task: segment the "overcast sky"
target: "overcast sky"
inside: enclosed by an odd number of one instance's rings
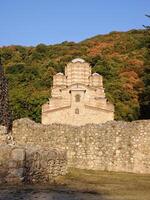
[[[147,25],[150,24],[150,20],[144,14],[150,14],[150,0],[0,0],[0,46],[14,44],[30,46],[31,45],[36,45],[40,43],[50,44],[59,43],[65,41],[73,41],[77,42],[96,35],[100,34],[104,34],[108,33],[112,31],[126,31],[132,29],[141,29],[143,24]]]

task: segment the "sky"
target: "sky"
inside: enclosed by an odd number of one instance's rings
[[[40,43],[48,44],[53,44],[60,43],[64,41],[71,41],[78,42],[83,40],[94,36],[100,34],[106,34],[112,31],[125,31],[133,29],[143,29],[142,25],[149,25],[150,19],[145,17],[145,13],[150,15],[150,0],[0,0],[0,46],[15,45],[34,46]]]

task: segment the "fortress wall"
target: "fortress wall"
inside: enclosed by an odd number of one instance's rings
[[[83,126],[78,127],[66,125],[61,125],[57,124],[49,125],[36,124],[36,123],[28,119],[21,119],[15,121],[13,127],[13,132],[12,134],[17,144],[25,146],[27,145],[34,146],[38,145],[47,148],[52,148],[67,151],[68,166],[73,167],[85,169],[101,170],[116,171],[135,172],[140,173],[150,173],[150,120],[145,120],[130,122],[119,122],[113,121],[98,125],[90,124]]]

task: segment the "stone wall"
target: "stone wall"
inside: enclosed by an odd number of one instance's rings
[[[49,125],[36,124],[36,123],[28,119],[21,119],[14,122],[12,135],[15,141],[19,145],[23,145],[25,146],[29,145],[33,146],[38,145],[43,147],[48,148],[58,149],[62,151],[67,151],[68,167],[73,167],[85,169],[101,170],[116,171],[135,172],[140,173],[150,173],[150,120],[145,120],[130,122],[119,122],[113,121],[102,124],[96,125],[92,124],[88,124],[84,126],[78,127],[66,125],[61,125],[57,124]]]
[[[13,184],[19,184],[23,182],[38,183],[50,183],[54,181],[55,177],[66,174],[67,168],[67,161],[66,154],[64,151],[60,151],[55,149],[43,147],[42,145],[21,145],[17,144],[17,140],[15,143],[13,140],[11,135],[6,135],[6,133],[5,128],[1,126],[0,129],[0,184],[6,184],[4,183]]]

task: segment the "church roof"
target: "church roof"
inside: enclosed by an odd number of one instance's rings
[[[72,62],[73,63],[79,62],[84,63],[85,61],[86,60],[79,58],[75,58],[77,59],[73,59]]]
[[[63,77],[64,74],[60,72],[55,75],[62,75]]]
[[[93,73],[92,76],[101,76],[97,73]]]

